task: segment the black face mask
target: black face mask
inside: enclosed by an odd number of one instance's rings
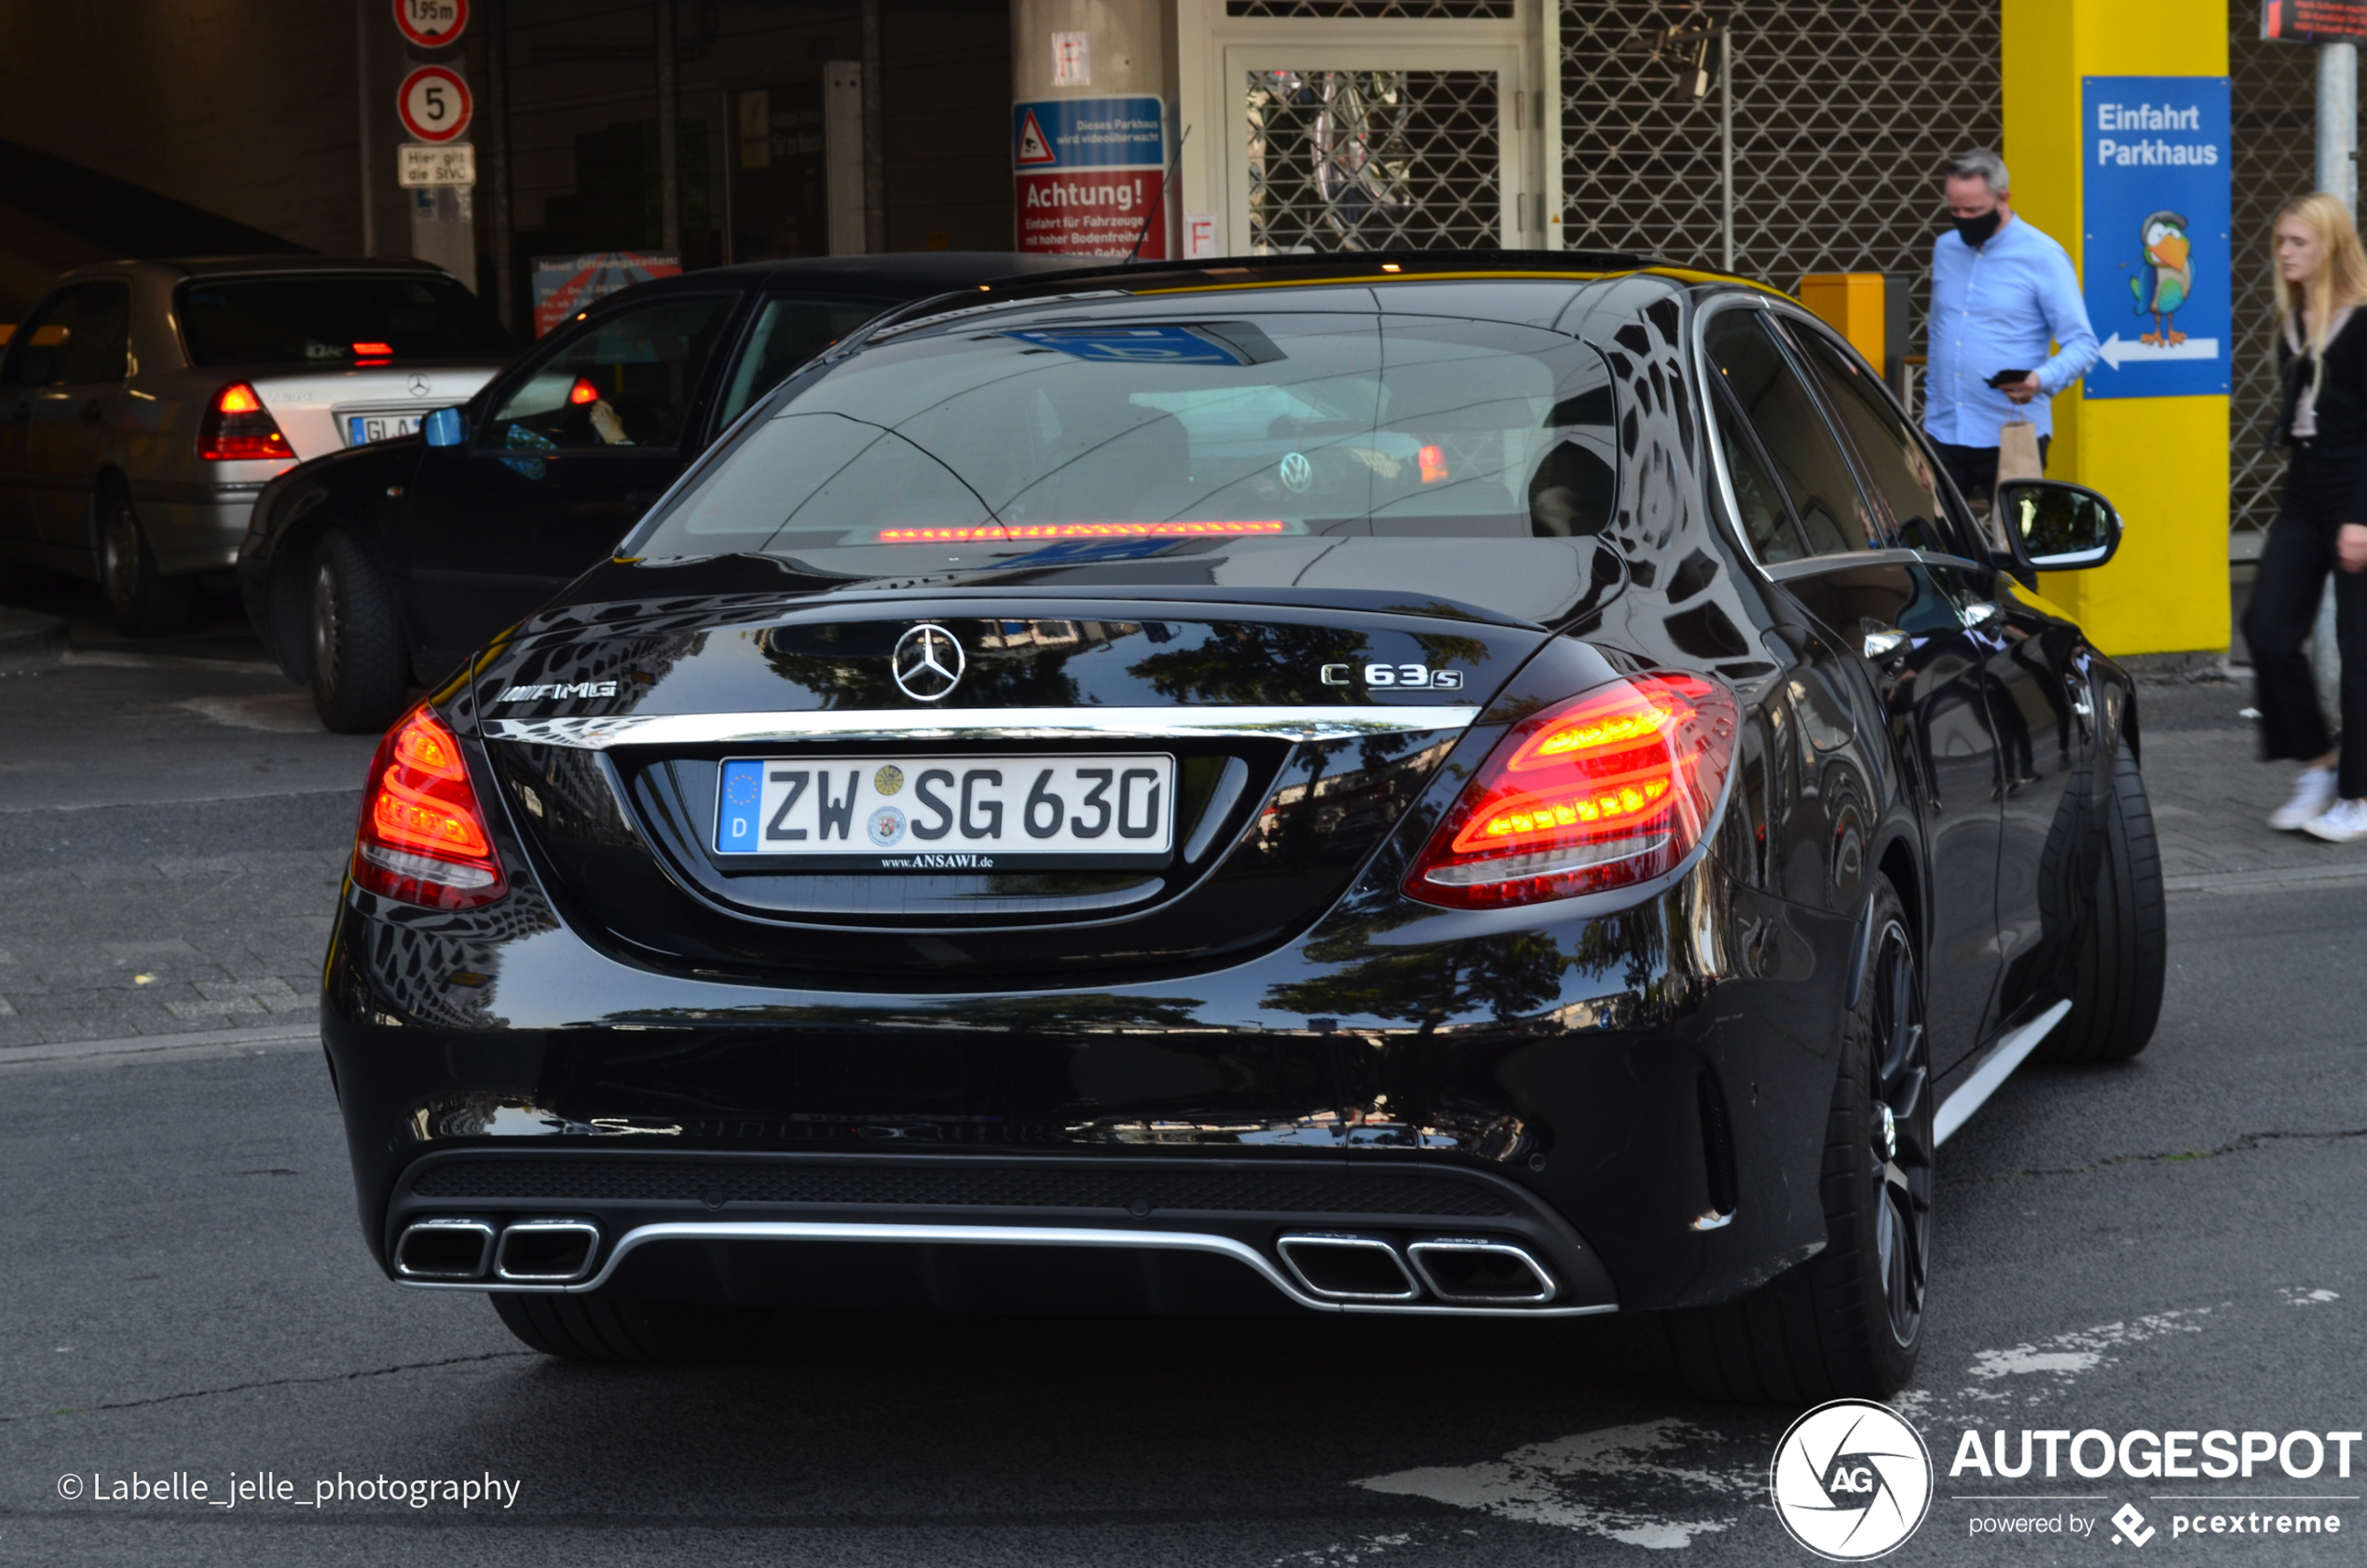
[[[1974,218],[1957,218],[1953,220],[1956,230],[1965,244],[1977,249],[1996,233],[2002,222],[2002,212],[1993,207],[1990,211]]]

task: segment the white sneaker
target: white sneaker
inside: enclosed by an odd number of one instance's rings
[[[2348,843],[2367,839],[2367,799],[2341,799],[2321,814],[2304,825],[2305,830],[2329,842]]]
[[[2335,802],[2337,782],[2335,770],[2314,766],[2304,770],[2297,776],[2292,799],[2267,819],[2269,826],[2279,831],[2293,831],[2305,829]]]

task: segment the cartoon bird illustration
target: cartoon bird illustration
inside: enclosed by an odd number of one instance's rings
[[[2185,334],[2173,329],[2170,319],[2191,294],[2193,284],[2186,218],[2173,211],[2157,211],[2143,220],[2142,236],[2145,261],[2130,282],[2138,314],[2150,314],[2155,319],[2155,331],[2141,334],[2141,343],[2170,347],[2185,341]]]

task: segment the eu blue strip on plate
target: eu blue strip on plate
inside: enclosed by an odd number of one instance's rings
[[[732,760],[722,765],[721,799],[716,843],[719,853],[758,852],[763,763],[759,760]]]

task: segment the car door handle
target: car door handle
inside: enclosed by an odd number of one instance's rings
[[[1896,652],[1909,642],[1909,634],[1899,630],[1868,620],[1864,624],[1862,648],[1864,656],[1869,660],[1882,660]]]
[[[1963,606],[1960,613],[1961,621],[1968,629],[1984,625],[2001,614],[2000,607],[1993,602],[1982,601],[1974,601]]]

